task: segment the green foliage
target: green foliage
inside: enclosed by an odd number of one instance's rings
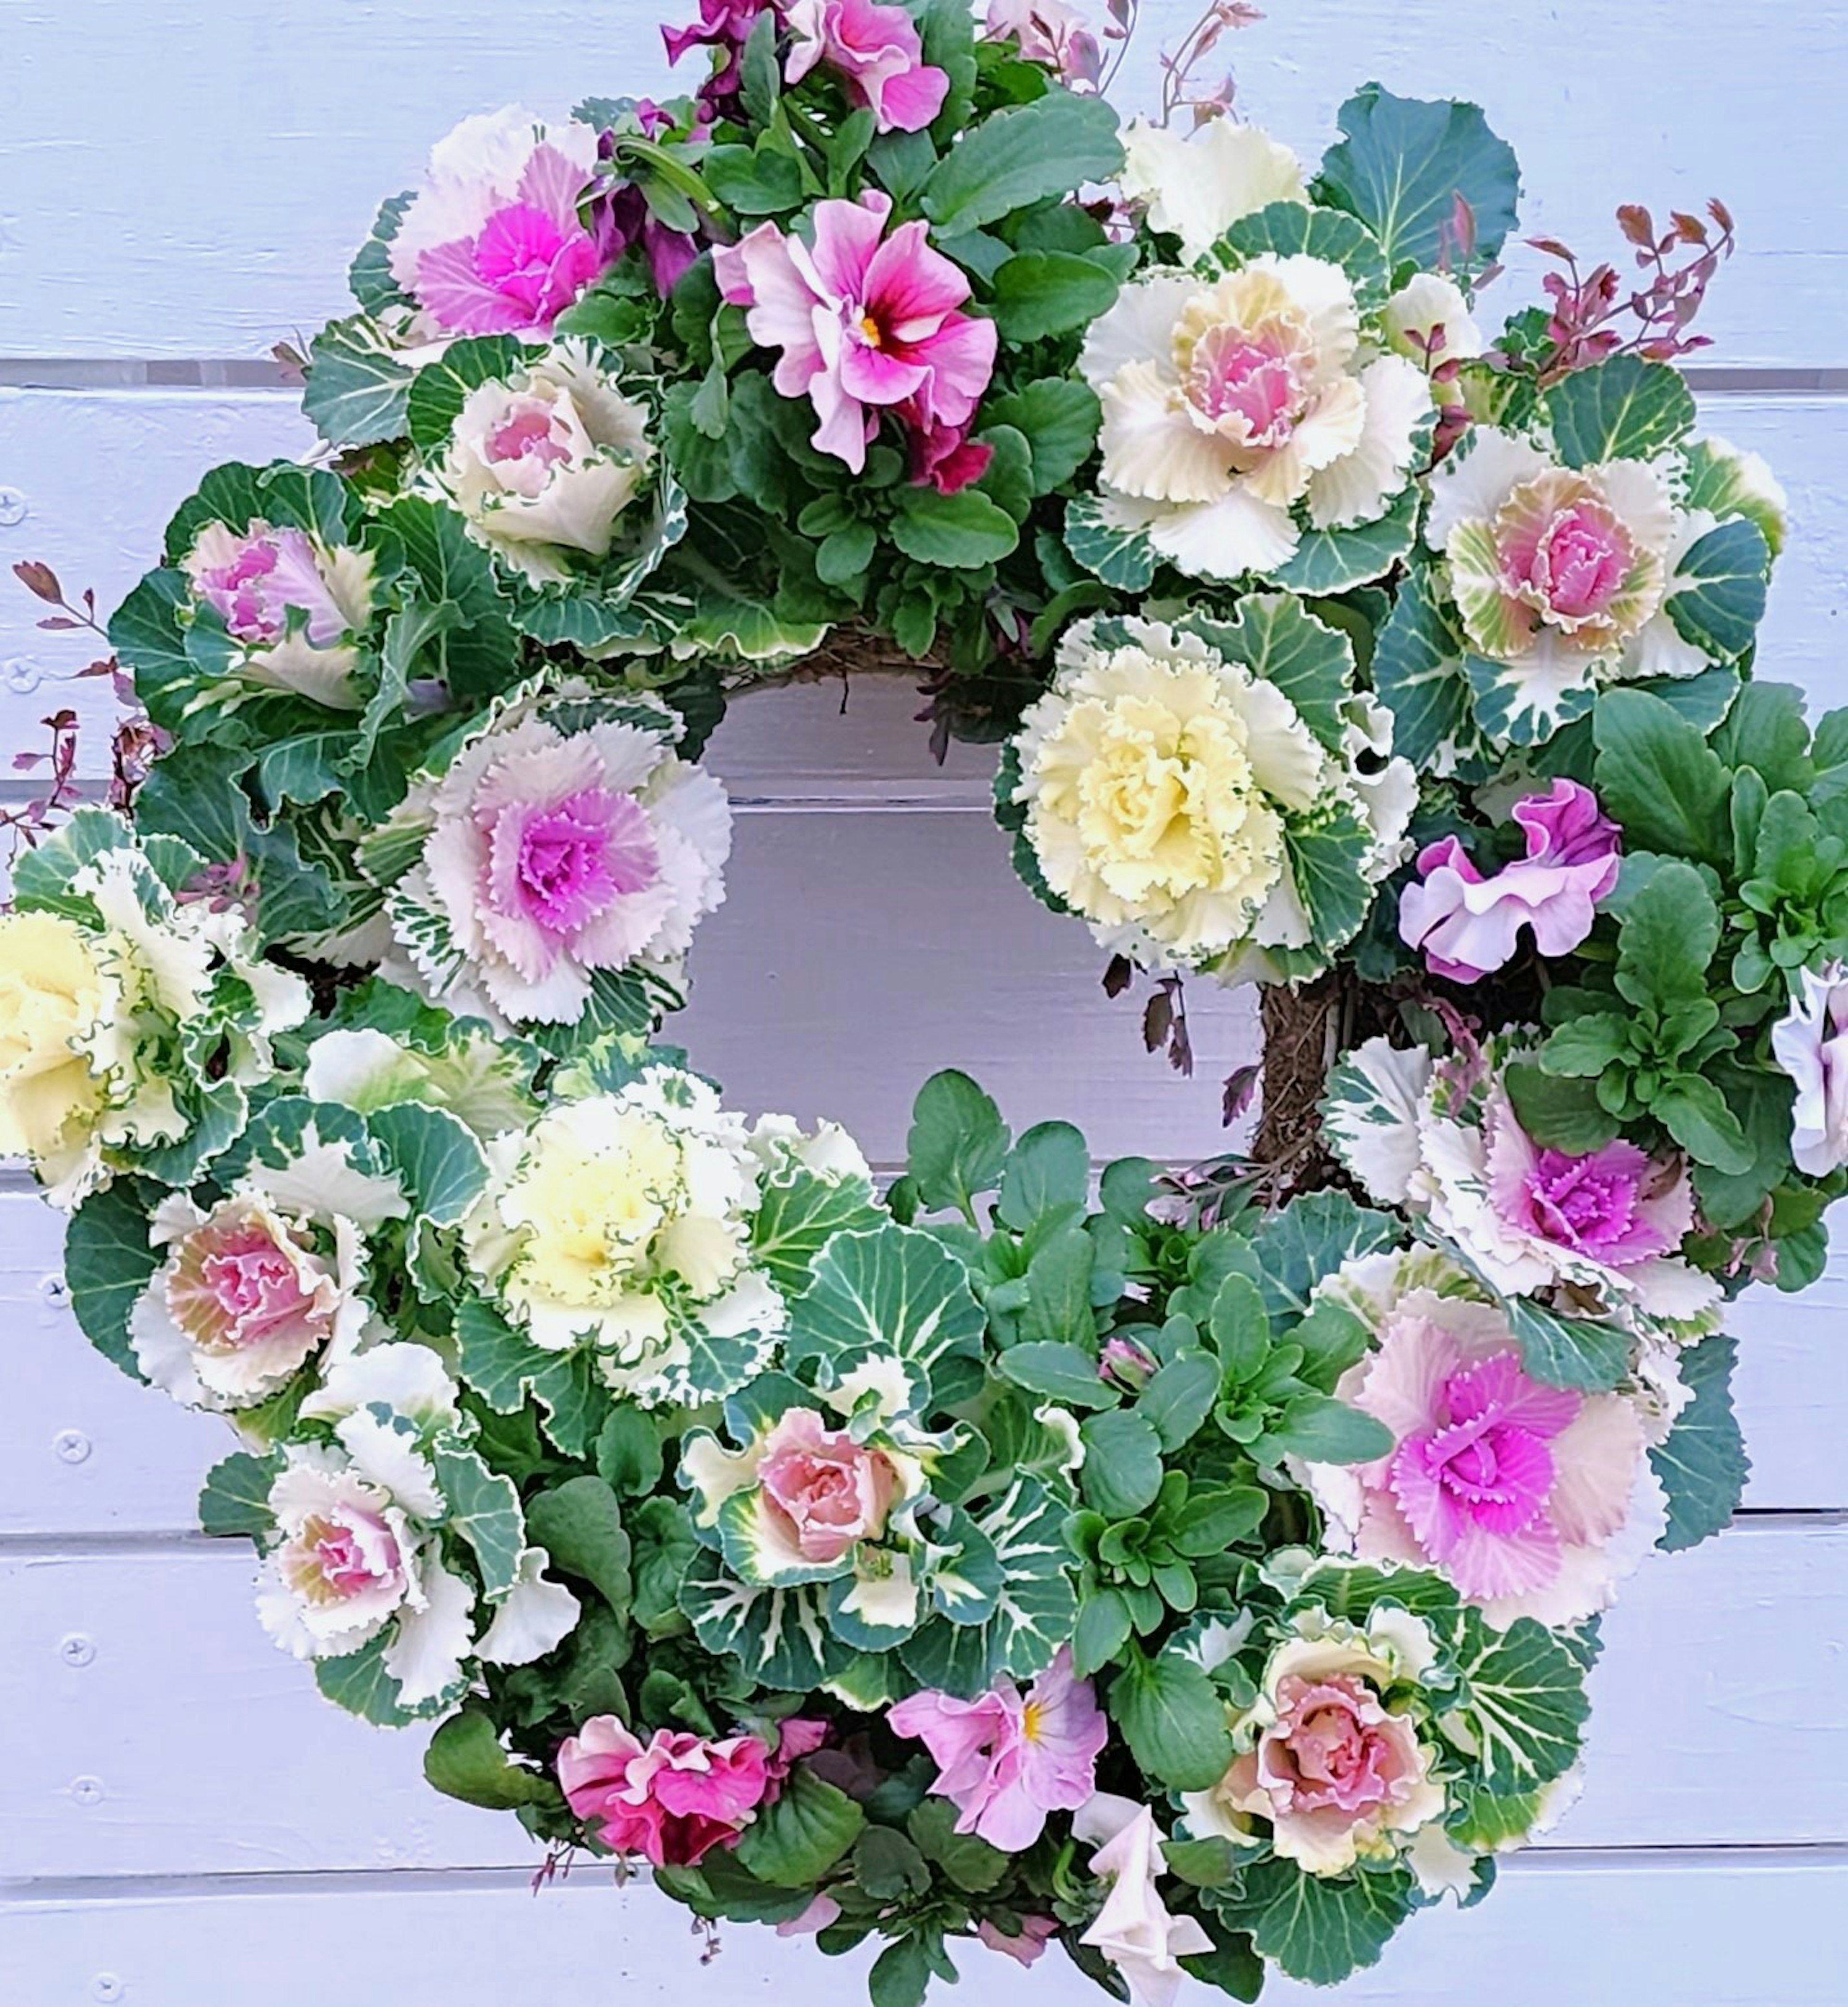
[[[1466,204],[1473,223],[1474,253],[1484,262],[1494,259],[1515,223],[1519,185],[1518,164],[1511,149],[1490,130],[1481,111],[1472,104],[1402,98],[1370,83],[1341,107],[1337,120],[1344,138],[1325,154],[1315,189],[1320,199],[1360,218],[1382,248],[1390,265],[1436,266],[1448,249],[1459,251],[1453,235],[1458,202]]]
[[[1730,1379],[1737,1349],[1733,1339],[1716,1335],[1706,1338],[1682,1356],[1680,1375],[1694,1396],[1666,1442],[1651,1448],[1650,1462],[1668,1497],[1669,1524],[1660,1545],[1670,1552],[1691,1547],[1723,1529],[1737,1507],[1750,1466],[1731,1399]]]
[[[1566,376],[1546,393],[1546,406],[1560,454],[1568,467],[1583,467],[1615,459],[1649,460],[1677,444],[1691,430],[1695,421],[1695,399],[1680,373],[1666,363],[1648,362],[1632,354],[1620,354]]]

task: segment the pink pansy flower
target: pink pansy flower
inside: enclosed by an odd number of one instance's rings
[[[598,160],[598,135],[592,127],[573,120],[549,127],[520,107],[467,119],[432,150],[429,169],[387,247],[392,275],[443,333],[543,334],[603,270],[611,249],[587,228],[580,214]]]
[[[682,29],[663,26],[661,33],[670,64],[677,64],[690,48],[707,47],[721,51],[723,58],[699,93],[701,101],[718,106],[737,92],[739,82],[739,57],[756,21],[766,10],[769,0],[699,0],[698,21]]]
[[[1077,1809],[1095,1790],[1095,1764],[1107,1737],[1107,1727],[1089,1683],[1074,1677],[1070,1649],[1064,1647],[1024,1697],[1012,1680],[1003,1677],[990,1692],[967,1701],[933,1690],[917,1694],[892,1707],[887,1718],[894,1734],[922,1739],[940,1769],[933,1793],[950,1798],[959,1808],[958,1832],[975,1834],[1007,1853],[1019,1853],[1038,1839],[1051,1811]]]
[[[1617,1576],[1638,1559],[1618,1537],[1643,1531],[1653,1539],[1643,1494],[1650,1491],[1643,1425],[1633,1405],[1620,1394],[1585,1395],[1538,1383],[1528,1374],[1502,1313],[1490,1305],[1416,1288],[1403,1296],[1379,1328],[1377,1349],[1342,1376],[1336,1396],[1386,1423],[1396,1446],[1377,1462],[1318,1483],[1334,1522],[1345,1522],[1360,1557],[1436,1568],[1499,1624],[1530,1614],[1553,1625],[1578,1621],[1607,1603]]]
[[[1236,1759],[1222,1789],[1233,1806],[1272,1821],[1276,1851],[1312,1872],[1339,1873],[1351,1866],[1360,1847],[1391,1831],[1417,1827],[1443,1811],[1443,1793],[1427,1781],[1430,1761],[1409,1717],[1390,1712],[1369,1681],[1352,1672],[1331,1672],[1317,1678],[1285,1674],[1271,1698],[1276,1718],[1261,1730],[1254,1748]]]
[[[825,1565],[838,1561],[861,1541],[880,1538],[894,1499],[901,1491],[901,1477],[889,1456],[858,1444],[847,1430],[827,1429],[821,1416],[813,1409],[794,1407],[779,1418],[764,1439],[757,1475],[765,1508],[786,1543],[806,1562]]]
[[[1096,86],[1102,72],[1102,48],[1080,12],[1062,0],[989,0],[984,31],[990,40],[1013,37],[1022,57],[1053,69],[1070,84]]]
[[[397,976],[452,1007],[507,1021],[573,1022],[583,1013],[595,972],[638,963],[670,967],[687,949],[694,922],[723,898],[721,868],[729,848],[730,816],[722,788],[708,774],[673,757],[660,739],[630,723],[609,721],[566,734],[536,714],[488,732],[458,755],[441,780],[414,790],[410,806],[428,815],[432,826],[421,859],[393,892],[390,909],[404,957],[392,961]],[[450,953],[431,954],[425,913],[441,914]]]
[[[910,436],[912,478],[915,485],[933,486],[940,493],[953,494],[979,480],[986,472],[994,455],[992,445],[969,439],[967,427],[936,426],[914,428]],[[901,421],[911,423],[909,414],[901,407],[899,413]]]
[[[1793,1108],[1791,1153],[1796,1168],[1809,1176],[1822,1177],[1848,1162],[1848,968],[1833,962],[1820,971],[1800,971],[1800,991],[1785,1017],[1772,1028],[1772,1048],[1776,1063],[1793,1082],[1797,1091]]]
[[[891,200],[882,192],[869,190],[856,202],[828,199],[814,207],[813,246],[767,222],[714,256],[725,298],[747,309],[747,326],[758,344],[782,350],[772,379],[784,397],[809,396],[819,418],[813,444],[860,472],[881,410],[903,407],[914,430],[967,426],[991,377],[998,337],[993,322],[958,311],[971,292],[966,275],[926,243],[926,224],[914,220],[883,238]]]
[[[1008,1935],[986,1917],[979,1921],[976,1933],[979,1940],[989,1949],[1012,1958],[1023,1967],[1030,1967],[1038,1960],[1060,1928],[1056,1920],[1050,1917],[1031,1915],[1021,1917],[1019,1933]]]
[[[185,1405],[224,1409],[249,1406],[278,1390],[309,1360],[340,1343],[356,1344],[368,1310],[356,1293],[360,1243],[349,1222],[337,1222],[334,1252],[323,1254],[306,1226],[256,1197],[230,1197],[203,1214],[182,1194],[164,1200],[150,1225],[150,1240],[170,1251],[131,1314],[131,1335],[139,1363],[149,1378]]]
[[[594,1716],[562,1745],[555,1768],[570,1808],[603,1843],[619,1854],[640,1853],[654,1866],[696,1866],[714,1847],[734,1843],[765,1799],[767,1786],[767,1748],[757,1737],[742,1735],[715,1741],[682,1730],[658,1729],[645,1744],[615,1716]]]
[[[921,38],[916,24],[902,6],[876,4],[876,0],[792,0],[786,19],[796,38],[785,62],[785,81],[793,86],[820,62],[840,76],[852,103],[873,110],[878,131],[917,131],[928,126],[941,108],[949,87],[947,72],[923,62]]]
[[[1571,953],[1592,932],[1596,902],[1613,890],[1620,869],[1621,831],[1603,814],[1591,790],[1562,777],[1544,795],[1529,796],[1516,804],[1512,814],[1525,833],[1527,854],[1486,880],[1454,835],[1427,846],[1416,860],[1421,882],[1408,884],[1400,896],[1399,926],[1402,939],[1422,952],[1433,972],[1461,982],[1475,982],[1512,959],[1522,926],[1531,928],[1537,952],[1552,958]]]

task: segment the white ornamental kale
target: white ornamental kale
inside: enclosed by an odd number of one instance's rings
[[[523,1663],[553,1648],[576,1624],[580,1606],[568,1590],[544,1578],[545,1551],[525,1546],[517,1494],[506,1479],[494,1476],[464,1440],[456,1386],[436,1353],[418,1344],[389,1342],[340,1364],[301,1407],[302,1427],[284,1449],[266,1501],[270,1527],[258,1582],[259,1618],[277,1644],[300,1659],[341,1660],[383,1638],[382,1667],[396,1684],[397,1706],[411,1711],[456,1698],[471,1656],[492,1663]],[[492,1614],[478,1635],[476,1606],[483,1599]],[[458,1540],[471,1550],[472,1568],[452,1544]]]
[[[1432,412],[1431,392],[1420,365],[1366,337],[1354,284],[1340,265],[1309,255],[1262,252],[1228,273],[1157,269],[1137,276],[1088,331],[1078,366],[1102,401],[1102,523],[1110,530],[1144,534],[1157,555],[1192,577],[1227,580],[1275,573],[1295,556],[1306,527],[1316,531],[1348,530],[1375,522],[1408,486]]]
[[[667,1066],[654,1066],[617,1091],[555,1104],[527,1130],[489,1145],[496,1178],[467,1225],[470,1264],[485,1290],[533,1345],[557,1352],[588,1345],[606,1384],[647,1406],[665,1400],[708,1399],[742,1384],[768,1361],[787,1318],[784,1296],[752,1251],[752,1228],[768,1181],[795,1162],[870,1197],[869,1173],[857,1147],[833,1124],[806,1139],[783,1118],[768,1117],[753,1130],[706,1082]]]
[[[1540,1146],[1525,1131],[1509,1095],[1508,1069],[1532,1062],[1535,1042],[1516,1033],[1497,1039],[1478,1053],[1435,1058],[1423,1047],[1398,1049],[1376,1038],[1347,1055],[1331,1074],[1324,1107],[1324,1131],[1335,1152],[1376,1201],[1420,1215],[1504,1294],[1560,1301],[1574,1314],[1608,1317],[1638,1332],[1656,1328],[1681,1342],[1717,1329],[1722,1298],[1719,1283],[1680,1257],[1681,1244],[1696,1222],[1689,1168],[1677,1152],[1655,1158],[1621,1138],[1580,1153]]]
[[[416,779],[404,803],[363,848],[361,862],[385,884],[391,944],[381,972],[436,1003],[503,1028],[524,1024],[577,1024],[591,1006],[599,982],[627,975],[658,1005],[679,1000],[674,986],[697,922],[721,903],[731,838],[731,808],[720,783],[672,750],[682,727],[666,707],[644,697],[600,698],[576,679],[553,692],[516,696],[461,746],[444,771]]]
[[[1417,781],[1408,763],[1389,757],[1391,719],[1369,697],[1355,692],[1349,644],[1288,597],[1249,598],[1233,623],[1191,619],[1172,626],[1134,618],[1079,622],[1061,638],[1053,686],[1027,710],[1004,766],[1000,807],[1053,900],[1087,919],[1100,944],[1149,968],[1215,968],[1228,980],[1317,966],[1360,928],[1370,891],[1399,862]]]

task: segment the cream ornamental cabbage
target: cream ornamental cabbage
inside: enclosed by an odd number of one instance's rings
[[[1525,742],[1583,713],[1599,687],[1612,681],[1698,675],[1709,664],[1707,651],[1683,637],[1666,608],[1680,559],[1719,521],[1712,510],[1680,506],[1680,471],[1674,460],[1617,459],[1577,469],[1564,466],[1529,439],[1494,426],[1476,426],[1466,447],[1446,458],[1432,474],[1425,541],[1444,559],[1448,583],[1470,649],[1487,663],[1504,665],[1504,693],[1492,712],[1478,693],[1477,718],[1492,737]]]
[[[570,552],[600,560],[608,555],[618,519],[647,479],[654,458],[644,405],[623,395],[594,362],[589,344],[579,339],[560,341],[509,380],[485,383],[470,391],[453,425],[447,450],[427,474],[432,490],[460,513],[474,537],[537,585],[567,579]]]
[[[97,1109],[100,1090],[79,1043],[93,1028],[103,1008],[103,980],[83,930],[67,918],[31,911],[0,915],[0,1152],[48,1163],[85,1134]]]
[[[608,1384],[645,1405],[686,1395],[693,1384],[695,1342],[737,1340],[747,1358],[767,1356],[786,1319],[783,1298],[751,1257],[750,1229],[767,1173],[794,1157],[823,1176],[866,1180],[866,1161],[840,1130],[827,1124],[812,1143],[795,1140],[781,1118],[767,1118],[769,1134],[756,1138],[742,1118],[721,1108],[715,1089],[691,1076],[658,1065],[618,1092],[556,1105],[527,1131],[488,1146],[499,1175],[467,1229],[473,1268],[534,1344],[555,1351],[590,1344]]]
[[[1100,944],[1150,966],[1208,967],[1240,948],[1303,948],[1314,938],[1285,840],[1293,820],[1345,809],[1357,827],[1356,870],[1375,881],[1396,861],[1416,786],[1405,762],[1388,760],[1365,781],[1319,742],[1284,691],[1193,633],[1145,619],[1077,623],[1060,640],[1054,686],[1027,710],[1012,750],[1019,767],[1011,800],[1025,810],[1023,832],[1049,891],[1088,921]],[[1370,700],[1349,699],[1344,742],[1356,751],[1389,745],[1389,721]]]
[[[1187,135],[1141,118],[1130,121],[1123,132],[1125,163],[1118,182],[1127,201],[1143,206],[1148,228],[1180,237],[1183,256],[1191,263],[1202,256],[1235,222],[1275,203],[1308,203],[1301,165],[1292,152],[1260,129],[1228,118],[1214,118]]]
[[[1339,266],[1310,256],[1264,253],[1218,278],[1159,269],[1133,280],[1087,333],[1079,368],[1102,401],[1102,521],[1112,529],[1144,532],[1158,554],[1191,576],[1222,580],[1274,573],[1293,556],[1303,533],[1297,511],[1317,531],[1348,528],[1376,520],[1407,484],[1432,400],[1423,371],[1402,355],[1377,353],[1365,343],[1353,285]]]

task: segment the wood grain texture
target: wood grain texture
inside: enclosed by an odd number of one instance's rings
[[[206,9],[147,5],[147,0],[9,0],[0,95],[0,353],[31,356],[256,356],[346,308],[344,273],[382,200],[410,182],[429,145],[464,115],[517,100],[554,116],[591,93],[668,91],[655,5],[637,0],[529,0],[516,11],[495,0],[217,0]],[[1302,0],[1237,38],[1231,49],[1246,111],[1314,158],[1333,136],[1335,106],[1368,77],[1402,92],[1476,98],[1519,153],[1525,175],[1525,228],[1562,235],[1589,259],[1622,253],[1610,218],[1620,200],[1693,208],[1719,193],[1740,218],[1746,245],[1708,315],[1719,360],[1751,365],[1833,363],[1848,218],[1827,174],[1797,175],[1777,138],[1830,130],[1848,78],[1848,45],[1836,6],[1779,9],[1774,34],[1754,7],[1703,9],[1695,44],[1681,0],[1630,0],[1624,6],[1511,0],[1461,30],[1455,12],[1384,0]],[[1152,101],[1157,53],[1194,20],[1194,0],[1149,0],[1118,101],[1130,108]],[[1523,253],[1504,297],[1524,305],[1536,261]]]
[[[510,2007],[517,2002],[619,2002],[628,2007],[771,2007],[795,1998],[809,2007],[861,2007],[867,1953],[834,1962],[766,1931],[728,1928],[710,1965],[682,1917],[641,1886],[616,1892],[594,1871],[535,1896],[509,1878],[380,1877],[336,1899],[318,1883],[291,1892],[134,1891],[115,1902],[76,1892],[23,1902],[0,1929],[0,1976],[10,1973],[18,2007],[84,2007],[97,1998],[143,2007],[210,2007],[259,2001],[291,2007],[379,2002],[415,2007]],[[1264,1988],[1264,2007],[1841,2007],[1840,1966],[1826,1920],[1848,1896],[1848,1861],[1793,1850],[1765,1857],[1691,1854],[1614,1861],[1610,1856],[1517,1857],[1490,1900],[1464,1916],[1443,1910],[1411,1921],[1377,1966],[1331,1995],[1278,1981]],[[960,2007],[1052,2007],[1094,1996],[1060,1954],[1051,1954],[1028,1974],[971,1945],[961,1948]],[[1208,2007],[1224,1997],[1188,1983],[1177,2007]]]
[[[0,564],[31,557],[53,563],[69,593],[93,587],[101,608],[111,608],[158,558],[160,536],[171,513],[210,466],[231,457],[263,461],[310,450],[312,436],[287,393],[242,390],[0,390],[0,482],[25,496],[28,513],[16,526],[0,526]],[[955,746],[942,770],[929,759],[927,728],[912,721],[919,702],[904,677],[859,679],[845,695],[838,683],[746,696],[714,742],[710,763],[742,799],[865,802],[985,800],[994,757],[986,748]],[[1792,535],[1774,583],[1761,642],[1762,673],[1805,684],[1818,709],[1848,700],[1843,661],[1843,607],[1848,604],[1848,496],[1839,472],[1848,463],[1848,403],[1819,397],[1740,394],[1703,398],[1702,428],[1765,453],[1790,492]],[[66,682],[97,653],[93,637],[42,632],[34,624],[45,608],[0,573],[0,748],[37,743],[41,718],[68,702],[83,721],[82,771],[104,773],[113,700],[106,681]]]

